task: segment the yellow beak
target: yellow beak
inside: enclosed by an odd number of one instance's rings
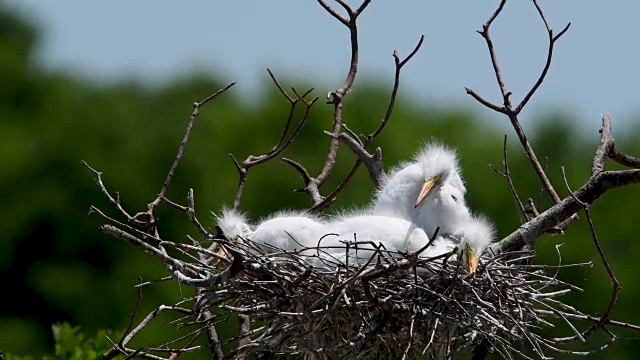
[[[479,259],[475,254],[474,252],[468,244],[466,244],[464,251],[464,260],[463,265],[468,272],[469,270],[469,273],[473,273],[477,270],[479,263]]]
[[[432,178],[428,180],[425,180],[422,185],[415,204],[414,207],[417,208],[430,194],[441,179],[442,175],[437,175]]]
[[[223,258],[228,262],[231,263],[231,262],[233,258],[229,253],[224,246],[224,245],[218,243],[217,245],[216,254]]]

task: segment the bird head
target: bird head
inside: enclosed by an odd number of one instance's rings
[[[477,269],[480,261],[480,257],[487,247],[493,242],[495,235],[495,231],[492,223],[484,216],[473,215],[467,222],[460,224],[460,228],[455,235],[461,239],[459,246],[463,267],[471,273],[474,273]]]
[[[217,225],[228,239],[228,240],[238,242],[248,238],[252,235],[253,231],[244,214],[236,210],[228,208],[224,208],[222,211],[222,215],[214,215]]]
[[[426,144],[414,158],[414,162],[419,165],[422,172],[422,183],[415,204],[416,208],[441,185],[448,184],[458,189],[464,197],[466,190],[460,174],[457,155],[454,150],[436,142]]]

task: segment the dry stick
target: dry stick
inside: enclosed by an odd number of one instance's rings
[[[176,170],[183,156],[185,148],[188,142],[194,124],[200,113],[200,108],[236,84],[232,82],[225,87],[210,95],[201,101],[193,103],[194,109],[189,119],[184,135],[173,162],[169,170],[159,193],[155,200],[147,205],[147,211],[137,213],[133,218],[137,218],[144,215],[147,216],[149,225],[153,225],[155,222],[155,218],[153,212],[154,208],[158,206],[163,200],[173,179]],[[157,233],[157,228],[153,231]]]
[[[592,175],[604,170],[604,165],[605,157],[608,157],[622,165],[633,168],[640,168],[640,158],[633,157],[625,154],[616,148],[614,139],[611,133],[611,118],[607,115],[603,115],[602,120],[603,126],[600,131],[601,135],[600,143],[596,151],[592,168]]]
[[[96,170],[89,166],[88,163],[81,159],[81,163],[93,174],[95,180],[103,195],[107,198],[109,202],[113,204],[118,211],[130,222],[133,222],[139,225],[146,225],[146,222],[136,219],[131,215],[123,208],[121,203],[120,198],[119,192],[116,192],[115,198],[112,196],[106,187],[103,182],[102,176],[102,172]]]
[[[209,233],[199,221],[197,218],[195,210],[195,200],[193,188],[190,188],[187,194],[187,206],[183,206],[176,203],[164,197],[164,202],[175,209],[184,213],[201,235],[203,237],[208,240],[210,240],[214,238],[213,234]]]
[[[610,314],[617,300],[618,293],[620,289],[620,285],[611,268],[606,258],[599,241],[595,229],[590,213],[588,204],[582,204],[588,221],[590,230],[594,243],[612,284],[612,293],[608,304],[600,320],[582,333],[581,336],[586,337],[588,336],[598,329],[604,326],[605,322],[609,319]],[[563,165],[562,170],[563,179],[566,187],[572,197],[575,196],[570,188],[566,175],[565,170]],[[575,337],[576,336],[563,339],[563,341],[568,342],[574,341]],[[579,201],[576,197],[575,201]]]
[[[269,161],[278,156],[295,140],[307,121],[312,107],[319,98],[315,97],[310,101],[303,99],[315,89],[311,88],[300,95],[293,87],[294,96],[289,95],[284,89],[270,69],[267,69],[268,74],[281,94],[290,103],[290,109],[282,131],[276,144],[266,153],[258,156],[250,155],[240,164],[231,153],[229,154],[239,174],[239,178],[235,196],[234,197],[233,208],[236,209],[239,207],[250,168]],[[305,107],[304,114],[291,134],[286,138],[293,119],[297,105],[302,102]]]
[[[381,149],[377,148],[372,156],[367,150],[372,141],[380,134],[387,124],[392,114],[399,89],[401,71],[404,65],[413,58],[422,46],[424,38],[422,34],[417,44],[407,57],[401,60],[396,49],[393,53],[395,67],[394,82],[386,112],[377,128],[365,138],[364,143],[344,125],[345,130],[351,135],[350,137],[345,134],[325,133],[343,142],[355,153],[358,158],[345,178],[321,203],[313,207],[311,211],[320,212],[330,205],[336,198],[339,193],[343,191],[350,182],[361,164],[364,162],[369,172],[370,177],[376,187],[380,186],[385,176],[382,160]],[[355,146],[352,142],[356,142]]]
[[[357,18],[367,7],[371,0],[364,0],[358,8],[354,10],[342,0],[337,0],[338,4],[342,6],[348,14],[348,18],[344,17],[331,7],[323,0],[317,0],[320,5],[330,14],[349,29],[350,33],[351,53],[350,66],[343,85],[339,88],[329,93],[327,103],[333,104],[334,108],[332,129],[332,133],[336,134],[341,131],[343,118],[342,119],[343,100],[350,90],[355,80],[358,68],[359,55],[358,40],[358,31],[356,23]],[[336,139],[331,139],[328,152],[323,167],[317,177],[312,177],[300,164],[288,159],[283,161],[292,166],[300,173],[305,183],[305,187],[295,191],[307,193],[311,197],[314,207],[321,203],[324,199],[320,193],[319,189],[328,178],[335,164],[339,141]]]
[[[213,316],[210,310],[203,310],[202,313],[203,319],[205,320],[207,333],[208,342],[211,354],[213,360],[220,360],[224,358],[224,354],[221,345],[217,331],[213,322]]]
[[[489,247],[495,252],[520,249],[524,246],[532,246],[538,236],[557,226],[574,215],[586,205],[590,204],[606,192],[612,189],[623,186],[636,183],[640,183],[640,170],[636,169],[632,170],[608,171],[601,171],[594,175],[583,185],[570,196],[545,211],[538,216],[524,224],[519,228],[498,242]],[[603,136],[607,136],[608,129],[606,129],[606,121],[602,128]]]
[[[507,148],[507,137],[506,133],[504,137],[503,148],[503,167],[504,171],[502,172],[492,165],[488,166],[495,172],[506,179],[511,192],[517,207],[520,212],[521,217],[521,224],[529,220],[526,209],[521,201],[517,192],[511,176],[509,167],[508,163]]]
[[[494,13],[478,32],[486,41],[495,75],[497,81],[502,95],[503,105],[501,106],[492,103],[482,97],[470,88],[465,88],[466,92],[486,107],[498,112],[506,114],[518,136],[520,141],[542,184],[555,205],[561,201],[537,158],[533,149],[530,144],[518,119],[518,115],[538,89],[544,80],[550,67],[555,43],[570,28],[570,23],[557,35],[554,36],[541,9],[535,0],[533,2],[547,30],[549,41],[547,59],[543,70],[536,82],[531,88],[520,103],[514,109],[510,99],[512,93],[507,89],[489,31],[492,23],[498,17],[507,1],[502,0]]]
[[[130,317],[127,327],[123,333],[120,339],[117,344],[114,344],[112,348],[107,351],[103,356],[104,360],[110,359],[116,356],[120,353],[124,353],[120,350],[125,347],[124,339],[130,332],[133,328],[133,323],[136,315],[137,315],[142,298],[142,287],[139,286],[142,282],[142,278],[138,277],[138,289],[136,303],[133,311]]]
[[[141,226],[148,227],[147,233],[158,240],[159,236],[156,224],[156,219],[153,212],[158,205],[165,200],[166,193],[171,183],[176,170],[183,156],[185,147],[188,142],[193,126],[200,112],[200,108],[221,94],[225,92],[236,83],[232,82],[223,88],[210,95],[201,101],[194,103],[194,109],[190,117],[181,143],[178,149],[177,154],[171,166],[159,193],[157,197],[147,205],[147,210],[139,212],[132,216],[127,213],[121,205],[118,192],[115,199],[112,197],[102,182],[102,173],[95,170],[89,166],[85,161],[81,162],[94,174],[96,181],[102,192],[107,198],[127,220]],[[164,248],[160,245],[157,249],[128,234],[123,231],[109,225],[103,225],[100,229],[100,231],[106,232],[125,240],[136,246],[140,247],[147,252],[153,253],[157,251],[165,257],[168,257]],[[144,216],[144,220],[139,219]],[[184,264],[180,264],[184,269]]]
[[[133,352],[125,347],[132,339],[149,325],[151,321],[157,317],[162,311],[172,311],[188,315],[192,314],[191,310],[175,306],[160,305],[160,306],[148,314],[137,326],[115,345],[115,350],[113,348],[103,355],[103,359],[112,359],[120,353],[130,356]],[[141,356],[143,354],[139,352],[144,350],[139,349],[135,351],[135,356]],[[151,358],[160,358],[149,354]]]
[[[516,230],[498,242],[489,247],[495,252],[498,252],[519,249],[526,245],[532,246],[536,238],[548,230],[553,228],[579,211],[582,207],[581,202],[590,204],[606,192],[612,189],[634,183],[640,183],[640,170],[625,170],[623,171],[604,171],[592,178],[575,192],[576,197],[581,203],[577,202],[574,198],[569,197],[545,211],[535,218],[524,224]]]

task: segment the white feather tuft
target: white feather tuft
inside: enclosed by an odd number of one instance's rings
[[[221,215],[213,214],[217,225],[222,231],[225,236],[231,241],[237,241],[249,238],[252,236],[253,232],[249,223],[246,217],[242,212],[226,207],[222,209]]]

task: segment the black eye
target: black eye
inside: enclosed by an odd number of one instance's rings
[[[458,199],[455,195],[451,195],[451,196],[454,201],[458,201]]]

